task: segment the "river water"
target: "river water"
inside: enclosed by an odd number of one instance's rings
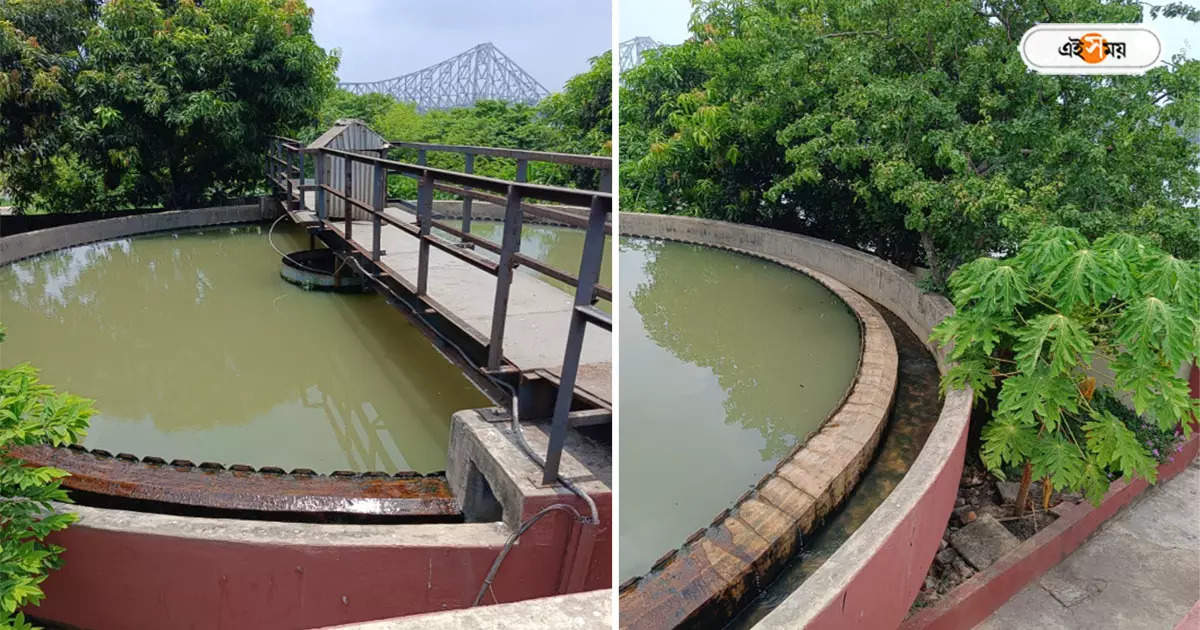
[[[694,531],[705,526],[777,464],[801,440],[817,429],[843,396],[855,373],[861,342],[857,319],[836,295],[806,275],[767,261],[704,246],[624,237],[620,241],[620,557],[620,581],[645,572],[660,555],[679,546]]]

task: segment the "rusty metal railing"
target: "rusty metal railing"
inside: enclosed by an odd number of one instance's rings
[[[484,177],[471,173],[472,158],[467,159],[466,173],[397,161],[374,155],[385,149],[357,152],[329,148],[309,149],[291,138],[274,137],[266,154],[266,177],[285,194],[288,205],[297,197],[302,210],[306,192],[314,191],[316,221],[322,226],[330,225],[329,200],[337,198],[344,204],[343,238],[353,248],[353,208],[369,215],[371,222],[371,247],[361,252],[377,263],[381,258],[382,225],[386,223],[419,240],[417,278],[413,293],[418,297],[427,297],[431,247],[437,249],[497,277],[490,329],[487,339],[487,371],[501,371],[510,287],[516,267],[523,266],[575,288],[569,326],[542,481],[551,484],[556,478],[569,421],[584,338],[588,324],[612,331],[611,316],[594,305],[600,299],[612,302],[612,290],[598,283],[606,236],[610,235],[611,193],[543,185]],[[527,214],[586,229],[580,267],[575,275],[520,253],[521,230]],[[611,158],[466,146],[410,143],[389,143],[425,152],[446,150],[472,155],[507,157],[518,160],[518,179],[523,179],[529,160],[571,164],[602,169],[602,181],[611,183]],[[500,244],[470,233],[469,202],[473,199],[504,204],[504,228]],[[398,201],[386,198],[390,176],[412,177],[418,181],[414,226],[384,212],[388,203]],[[461,229],[433,218],[434,191],[453,194],[464,199],[464,215]],[[367,166],[372,180],[370,200],[354,196],[354,164]],[[343,182],[329,182],[329,160],[344,159]],[[498,255],[495,262],[461,246],[466,242]],[[307,156],[313,160],[315,183],[305,183]],[[459,244],[447,241],[432,232],[435,228],[461,239]],[[558,205],[538,204],[534,200]]]

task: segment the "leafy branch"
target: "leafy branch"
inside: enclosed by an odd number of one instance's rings
[[[67,472],[51,467],[32,467],[8,454],[8,447],[41,444],[60,446],[77,442],[85,435],[89,417],[95,413],[91,401],[70,394],[55,392],[53,388],[39,382],[37,370],[26,363],[0,370],[0,626],[29,629],[29,624],[18,610],[25,605],[37,605],[43,597],[40,585],[49,571],[59,567],[62,547],[44,542],[50,533],[64,529],[76,520],[76,514],[56,512],[54,504],[69,503],[70,499],[59,483]],[[0,341],[4,340],[4,329],[0,326]]]

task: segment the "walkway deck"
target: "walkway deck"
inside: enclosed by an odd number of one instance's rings
[[[1200,533],[1196,530],[1200,500],[1200,460],[1194,460],[1179,476],[1146,490],[1144,494],[1122,510],[1062,562],[1004,604],[974,630],[1006,630],[1012,628],[1037,628],[1047,630],[1103,629],[1122,630],[1171,630],[1186,616],[1200,597]]]
[[[523,372],[545,371],[557,377],[563,360],[574,296],[532,274],[515,273],[512,281],[505,325],[504,357]],[[436,248],[431,248],[430,255],[427,301],[442,315],[485,345],[491,328],[496,281],[494,276]],[[611,332],[594,327],[585,335],[576,387],[608,404],[612,401],[611,366]],[[381,248],[385,253],[379,262],[380,267],[411,290],[416,288],[419,244],[417,239],[398,228],[385,223],[381,230]],[[370,221],[354,221],[350,240],[368,255],[372,246],[373,228]],[[297,224],[316,224],[315,193],[307,192],[303,210],[288,212]],[[416,224],[416,215],[403,208],[387,207],[385,213],[407,223]],[[326,222],[332,231],[344,239],[344,221]]]

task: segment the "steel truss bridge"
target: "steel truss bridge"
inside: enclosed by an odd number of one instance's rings
[[[664,46],[650,37],[640,36],[620,43],[619,52],[619,68],[622,73],[639,65],[644,61],[643,54],[647,51]]]
[[[549,94],[548,90],[490,42],[478,45],[458,55],[413,73],[373,82],[341,82],[339,87],[355,94],[380,93],[389,95],[401,102],[416,103],[418,111],[440,110],[473,106],[479,100],[498,100],[513,103],[536,104]]]

